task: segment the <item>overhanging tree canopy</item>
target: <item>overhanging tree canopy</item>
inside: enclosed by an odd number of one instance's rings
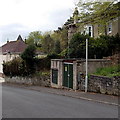
[[[120,16],[120,12],[119,12],[120,10],[119,5],[120,7],[120,2],[117,3],[113,2],[89,2],[83,3],[79,1],[78,5],[80,13],[80,16],[79,17],[81,22],[84,23],[88,22],[93,23],[105,23],[112,19],[117,17]]]

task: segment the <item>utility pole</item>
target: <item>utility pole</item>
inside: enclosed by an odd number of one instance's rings
[[[87,91],[88,87],[87,89],[88,81],[88,39],[86,39],[86,71],[85,84],[85,92],[87,92]]]

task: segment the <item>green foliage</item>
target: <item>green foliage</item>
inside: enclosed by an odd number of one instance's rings
[[[21,55],[21,57],[25,62],[27,69],[28,74],[33,74],[35,71],[35,56],[36,52],[35,54],[36,48],[34,45],[29,45]]]
[[[120,37],[117,33],[115,36],[109,36],[103,35],[96,39],[94,41],[92,45],[94,46],[94,53],[97,57],[98,58],[107,57],[105,56],[110,56],[115,53],[115,52],[120,51]]]
[[[51,62],[51,60],[49,58],[45,57],[46,58],[36,59],[36,71],[43,71],[50,70]]]
[[[7,62],[5,62],[3,64],[3,71],[6,76],[24,76],[28,75],[27,72],[27,68],[24,61],[20,58],[16,58],[11,61]]]
[[[42,48],[45,53],[48,54],[52,53],[54,50],[54,41],[48,33],[46,36],[46,33],[44,37],[43,35],[42,44]]]
[[[63,28],[57,28],[59,29],[53,32],[55,33],[51,34],[52,39],[55,41],[55,44],[57,40],[58,41],[60,42],[60,49],[63,50],[67,47],[68,43],[68,40],[67,31],[68,33],[67,29]]]
[[[3,70],[5,75],[8,76],[22,76],[35,75],[37,73],[45,71],[49,71],[50,69],[51,63],[51,59],[57,59],[61,58],[61,56],[56,54],[51,54],[47,55],[47,57],[39,59],[35,57],[35,51],[36,47],[34,45],[30,45],[30,47],[29,45],[21,55],[21,58],[17,58],[12,60],[12,61],[7,62],[3,64]],[[43,76],[43,73],[42,74]],[[45,76],[45,73],[44,74]]]
[[[54,53],[52,54],[47,55],[47,58],[50,59],[58,59],[63,58],[59,55]]]
[[[47,57],[40,59],[36,59],[36,63],[37,71],[43,71],[50,70],[51,64],[51,59],[59,59],[62,57],[60,55],[54,54],[50,54],[48,55],[47,56]]]
[[[59,55],[65,57],[63,58],[67,58],[68,53],[68,49],[67,48],[63,50]]]
[[[34,60],[36,47],[33,45],[29,45],[21,55],[21,58],[26,61],[30,61],[30,62]]]
[[[68,56],[71,58],[85,58],[85,56],[86,52],[85,54],[86,48],[86,38],[88,38],[88,36],[83,35],[79,33],[76,33],[76,35],[75,33],[70,41],[68,51]],[[90,37],[89,40],[91,39]]]
[[[120,35],[118,34],[117,34],[113,37],[112,36],[113,40],[112,38],[111,40],[110,46],[111,45],[110,47],[115,51],[113,52],[118,51],[120,52]]]
[[[61,32],[60,30],[60,38],[61,50],[67,49],[66,48],[68,45],[68,33],[67,29],[63,28]]]
[[[39,47],[41,46],[41,41],[43,37],[42,38],[42,34],[41,31],[33,31],[35,32],[31,32],[26,40],[26,42],[28,45],[33,44]]]
[[[104,57],[110,56],[115,53],[115,52],[120,51],[120,36],[118,34],[114,36],[109,36],[103,35],[98,38],[94,39],[94,38],[87,37],[89,36],[82,35],[78,33],[74,34],[71,40],[69,45],[69,49],[67,49],[61,53],[62,54],[66,54],[66,50],[67,50],[67,52],[71,58],[85,58],[86,50],[86,38],[88,38],[88,57],[91,58],[98,58],[100,59]]]
[[[119,1],[117,4],[114,4],[114,2],[94,2],[96,1],[90,2],[83,2],[79,1],[78,5],[80,12],[80,19],[83,21],[88,21],[94,23],[99,23],[103,24],[101,23],[105,24],[107,21],[112,19],[118,17],[120,12],[119,11],[119,3],[120,5]]]
[[[77,34],[74,34],[71,40],[69,46],[69,50],[68,48],[69,52],[68,50],[68,55],[73,58],[76,57],[74,58],[79,58],[85,55],[85,51],[84,53],[85,50],[83,46],[85,46],[85,39],[86,39],[83,35],[82,37],[79,33],[75,33]],[[81,51],[81,52],[80,53],[80,51]]]
[[[58,40],[56,41],[55,42],[54,49],[54,53],[59,54],[61,51],[60,45],[60,41]]]
[[[40,71],[35,73],[35,76],[50,76],[50,71],[44,70],[46,71]]]
[[[73,23],[74,21],[74,17],[70,17],[65,23],[64,25],[66,26]]]
[[[118,66],[113,66],[96,69],[98,70],[93,74],[98,75],[99,75],[111,77],[116,76],[120,76],[120,65],[116,65]]]

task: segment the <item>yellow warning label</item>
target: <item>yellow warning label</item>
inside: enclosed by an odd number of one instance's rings
[[[65,71],[67,72],[67,67],[65,67]]]

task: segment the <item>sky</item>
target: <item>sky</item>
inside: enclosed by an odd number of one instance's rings
[[[44,32],[46,31],[55,30],[59,27],[61,27],[72,14],[74,10],[76,4],[78,0],[0,0],[0,46],[6,43],[7,40],[16,40],[19,34],[24,38],[27,38],[30,32],[36,31],[40,31]]]

